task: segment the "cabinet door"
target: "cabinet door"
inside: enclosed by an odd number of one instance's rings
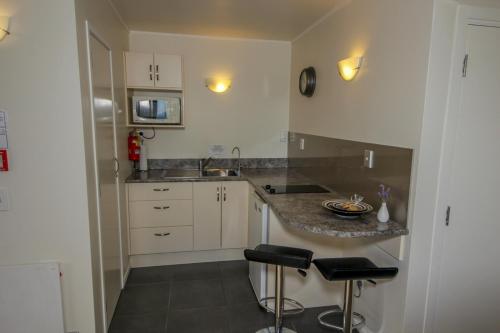
[[[154,87],[154,55],[149,53],[145,53],[125,52],[126,71],[126,75],[127,87]]]
[[[193,190],[194,224],[194,250],[200,250],[221,249],[221,207],[222,193],[221,184],[217,182],[200,182],[194,183]]]
[[[155,87],[160,88],[176,90],[182,90],[182,57],[177,55],[154,54],[155,68]]]
[[[242,248],[247,247],[248,223],[248,182],[223,182],[222,187],[222,248]]]

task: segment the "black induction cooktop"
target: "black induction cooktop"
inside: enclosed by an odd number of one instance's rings
[[[270,194],[289,194],[310,193],[326,193],[331,192],[326,189],[318,185],[265,185],[263,187],[266,192]]]

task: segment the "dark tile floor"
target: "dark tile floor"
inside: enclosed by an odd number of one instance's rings
[[[125,289],[121,294],[110,328],[108,333],[237,333],[250,333],[267,326],[271,326],[273,322],[273,315],[262,310],[257,304],[248,279],[248,265],[246,261],[219,262],[142,268],[132,270]],[[300,332],[309,333],[336,332],[321,327],[317,324],[316,315],[327,308],[310,308],[300,315],[287,317],[284,325]]]

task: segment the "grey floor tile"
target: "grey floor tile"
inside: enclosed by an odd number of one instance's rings
[[[248,277],[244,277],[246,278],[226,279],[222,280],[226,300],[228,305],[237,304],[252,303],[256,303],[257,300],[250,283]]]
[[[172,290],[170,306],[171,309],[173,309],[207,307],[218,306],[225,306],[226,302],[223,290],[221,279],[214,279],[210,280],[198,280],[176,281],[172,281]]]
[[[166,333],[166,314],[149,314],[147,315],[119,316],[114,316],[110,326],[109,333]]]
[[[161,313],[166,315],[169,302],[169,284],[153,284],[151,285],[129,286],[124,290],[122,292],[116,309],[115,314],[119,316],[124,315],[134,315],[154,313]]]
[[[185,309],[173,309],[169,311],[167,318],[167,333],[227,333],[227,317],[228,315],[225,307],[209,307],[207,308]]]
[[[173,270],[172,266],[154,266],[156,267],[135,268],[131,270],[129,276],[127,280],[127,285],[146,284],[168,282],[172,278],[173,274]]]
[[[175,281],[198,280],[202,280],[220,278],[221,276],[219,265],[217,262],[212,262],[208,263],[201,263],[181,265],[176,265],[170,266],[173,271],[173,280]]]
[[[229,327],[229,333],[253,333],[260,329],[273,325],[274,321],[274,317],[272,313],[268,313],[259,307],[259,305],[255,303],[249,303],[245,304],[241,304],[233,305],[228,307]]]
[[[224,279],[228,279],[239,278],[241,279],[248,278],[249,270],[248,261],[244,260],[239,260],[237,261],[232,261],[220,262],[219,264],[223,280]]]

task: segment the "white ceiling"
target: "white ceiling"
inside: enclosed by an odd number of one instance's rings
[[[311,25],[346,0],[111,0],[130,30],[227,37],[280,40],[292,40]]]

